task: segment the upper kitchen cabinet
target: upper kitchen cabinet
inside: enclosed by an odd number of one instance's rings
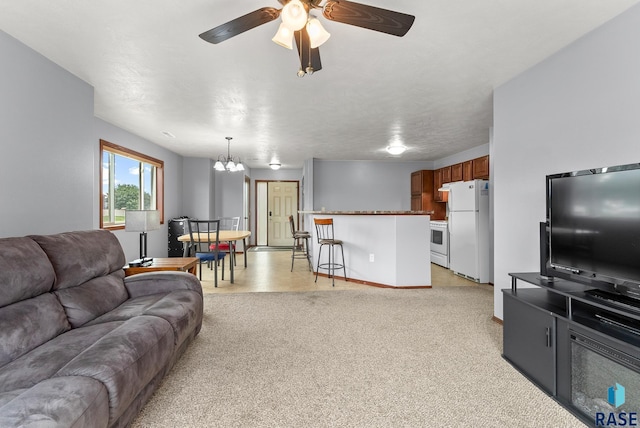
[[[462,163],[458,163],[451,166],[451,182],[463,181],[463,165]]]
[[[425,194],[432,196],[433,194],[433,189],[434,171],[430,170],[422,170],[411,173],[411,195],[414,196],[420,195],[421,196]]]
[[[465,181],[469,181],[473,179],[473,160],[468,160],[470,161],[463,162],[462,165],[462,180]]]
[[[411,174],[411,195],[414,196],[421,195],[421,194],[423,190],[423,171],[416,171]]]
[[[479,158],[473,159],[473,179],[489,179],[489,155],[487,155]]]
[[[411,211],[433,211],[432,219],[444,219],[446,206],[443,204],[436,203],[434,195],[440,193],[435,186],[434,179],[435,175],[433,170],[422,170],[411,173]]]
[[[443,183],[449,183],[452,181],[451,176],[451,170],[452,170],[451,166],[449,166],[441,168],[442,172],[442,177]]]

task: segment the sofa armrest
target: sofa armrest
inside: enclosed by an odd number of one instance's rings
[[[133,275],[124,278],[125,286],[131,298],[160,293],[167,293],[176,290],[186,289],[196,291],[202,296],[202,287],[200,282],[196,276],[190,273],[174,271],[158,271]]]

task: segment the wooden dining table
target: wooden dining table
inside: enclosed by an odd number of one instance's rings
[[[247,268],[247,250],[246,239],[251,235],[251,231],[245,230],[240,230],[236,231],[232,230],[219,230],[219,242],[228,242],[230,247],[237,241],[242,241],[243,243],[244,267]],[[183,243],[183,257],[189,257],[191,250],[191,238],[190,234],[185,234],[178,237],[178,241]],[[206,233],[202,233],[200,234],[194,233],[194,240],[198,240],[198,242],[205,242],[209,239]],[[234,284],[234,264],[232,258],[229,263],[230,267],[230,282]],[[202,236],[202,241],[200,240]]]

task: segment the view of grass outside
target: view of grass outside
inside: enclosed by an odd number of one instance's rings
[[[156,186],[157,180],[156,176],[157,170],[156,166],[151,163],[113,151],[110,151],[108,147],[103,147],[102,158],[102,222],[104,227],[125,225],[125,210],[156,209]]]

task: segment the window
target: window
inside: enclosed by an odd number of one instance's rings
[[[100,158],[101,162],[100,173],[101,190],[100,199],[100,228],[107,229],[124,229],[124,220],[125,210],[144,209],[157,209],[160,213],[160,221],[164,224],[164,203],[163,199],[164,191],[163,184],[164,162],[145,155],[108,142],[100,139]]]

